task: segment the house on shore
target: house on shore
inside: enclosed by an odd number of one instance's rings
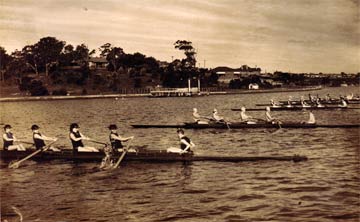
[[[261,68],[255,67],[256,68],[252,68],[246,65],[244,65],[239,68],[235,68],[235,69],[227,67],[217,67],[212,70],[218,75],[218,82],[224,84],[229,84],[231,80],[234,80],[239,79],[242,77],[248,77],[252,75],[260,75],[261,71]]]
[[[89,68],[92,69],[106,69],[106,68],[109,63],[106,59],[107,58],[101,57],[90,57],[88,61],[89,63]]]

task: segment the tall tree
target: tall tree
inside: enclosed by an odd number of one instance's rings
[[[21,57],[25,60],[27,66],[31,68],[36,74],[37,75],[39,75],[39,71],[38,67],[39,67],[40,60],[39,56],[36,51],[36,47],[33,45],[27,45],[22,49],[21,53]]]
[[[192,45],[192,43],[191,41],[181,40],[177,40],[174,44],[176,49],[183,50],[186,57],[183,61],[182,59],[183,64],[186,69],[191,69],[195,68],[196,63],[196,59],[195,57],[196,53],[195,49]]]
[[[65,43],[66,42],[57,40],[55,37],[44,37],[46,38],[41,38],[38,43],[35,44],[35,53],[39,55],[41,65],[45,67],[45,75],[48,76],[50,68],[55,65],[57,65],[59,61],[60,55],[65,45]]]
[[[0,75],[1,81],[5,81],[5,74],[8,69],[9,66],[12,60],[12,57],[6,53],[6,50],[2,47],[0,45]]]
[[[110,64],[111,64],[112,68],[116,73],[120,67],[120,60],[125,54],[122,48],[118,47],[112,47],[110,43],[107,43],[102,46],[99,49],[101,53],[100,54],[101,57],[105,57]]]

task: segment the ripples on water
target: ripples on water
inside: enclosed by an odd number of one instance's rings
[[[223,155],[288,155],[299,154],[308,156],[311,160],[299,163],[270,161],[258,162],[226,163],[204,162],[185,165],[181,163],[154,164],[129,162],[112,172],[100,172],[96,169],[99,163],[86,163],[76,164],[68,162],[54,161],[38,163],[28,160],[21,168],[14,170],[6,169],[7,163],[1,163],[1,211],[4,218],[17,219],[12,206],[20,210],[26,221],[359,221],[360,190],[359,175],[359,129],[259,129],[209,130],[187,130],[186,132],[195,142],[199,153]],[[117,123],[123,135],[135,135],[134,145],[142,145],[152,149],[165,149],[178,143],[175,129],[133,129],[128,125],[138,123],[154,123],[173,124],[191,121],[192,108],[197,107],[202,114],[210,114],[214,106],[231,121],[237,120],[239,113],[233,112],[229,109],[243,105],[251,107],[256,103],[268,102],[269,97],[287,99],[288,95],[298,96],[306,93],[292,93],[288,94],[264,94],[165,99],[134,98],[130,99],[76,100],[49,102],[35,102],[1,103],[1,123],[11,123],[17,136],[30,140],[31,134],[30,125],[37,123],[46,135],[59,137],[58,146],[69,147],[68,130],[70,122],[79,122],[84,134],[100,141],[106,141],[108,137],[107,126],[111,123]],[[340,112],[314,111],[319,123],[359,123],[359,110],[349,110]],[[307,119],[307,113],[299,112],[274,112],[273,115],[285,120],[301,121]],[[338,96],[344,88],[318,90],[319,95],[333,94]],[[253,112],[253,116],[262,117],[264,112]],[[348,93],[355,88],[347,88]]]

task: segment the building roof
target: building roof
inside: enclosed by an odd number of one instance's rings
[[[255,72],[259,71],[260,73],[261,69],[262,68],[252,68],[246,65],[244,65],[239,68],[231,68],[224,66],[217,67],[213,69],[213,71],[218,72]]]
[[[90,57],[89,60],[89,62],[98,63],[107,63],[109,62],[105,59],[107,58],[101,57]]]

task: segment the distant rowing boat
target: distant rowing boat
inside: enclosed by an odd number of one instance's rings
[[[229,123],[229,126],[225,124],[221,123],[197,124],[199,123],[189,123],[169,125],[163,124],[134,124],[130,126],[137,128],[174,128],[197,129],[205,129],[209,128],[226,129],[236,129],[259,128],[280,128],[278,127],[285,128],[359,128],[360,124],[313,124],[291,123],[280,123],[282,124],[261,123],[248,124],[243,122],[236,122],[232,123]]]
[[[289,106],[291,107],[285,106],[270,106],[271,110],[274,111],[290,111],[309,110],[345,110],[356,109],[360,109],[360,108],[354,107],[349,107],[331,106],[325,106],[321,107],[313,106],[304,106],[306,107],[300,106]],[[264,108],[246,108],[246,111],[263,111],[266,109]],[[235,111],[241,111],[241,108],[233,108],[230,110]]]
[[[169,153],[164,150],[144,150],[137,152],[128,152],[123,161],[157,162],[182,162],[205,161],[228,162],[257,161],[271,160],[282,161],[306,161],[308,158],[305,156],[293,155],[295,156],[246,156],[204,155],[194,155],[187,153],[183,154],[173,153]],[[96,161],[100,163],[105,154],[102,152],[80,152],[77,154],[75,156],[71,150],[64,150],[60,152],[45,151],[33,157],[32,159],[38,161],[58,160],[75,161]],[[9,161],[23,158],[34,151],[12,151],[0,150],[0,155],[1,159]],[[114,159],[118,159],[122,152],[114,154]]]
[[[330,100],[319,100],[320,103],[324,105],[339,105],[343,102],[339,99],[332,99]],[[289,104],[289,103],[292,105],[300,105],[302,104],[301,101],[295,101],[289,100],[291,101],[280,101],[276,103],[280,106],[285,106]],[[346,103],[351,104],[360,104],[360,99],[345,99]],[[304,100],[304,102],[310,105],[316,105],[316,102],[314,101],[308,100]],[[254,104],[257,106],[272,106],[272,104],[268,103],[262,103],[258,104]]]

